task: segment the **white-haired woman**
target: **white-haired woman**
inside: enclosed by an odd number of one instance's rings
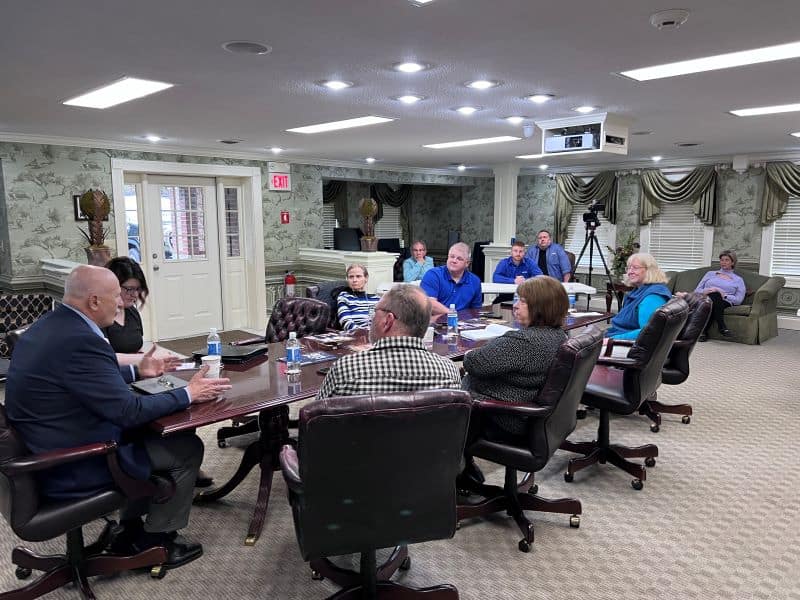
[[[668,280],[652,255],[645,253],[635,253],[628,258],[625,283],[636,288],[626,295],[621,310],[611,321],[611,326],[605,333],[606,337],[618,339],[635,339],[646,324],[654,312],[671,298],[672,294],[665,284]]]

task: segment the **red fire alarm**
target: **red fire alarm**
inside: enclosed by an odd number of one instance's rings
[[[284,210],[280,212],[280,223],[283,224],[289,224],[290,222],[290,216],[289,211]]]

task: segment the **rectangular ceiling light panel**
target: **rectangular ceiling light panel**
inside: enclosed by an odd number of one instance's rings
[[[393,119],[375,116],[367,116],[344,120],[299,127],[285,130],[289,132],[309,134],[318,133],[371,125],[384,123],[393,121]]]
[[[443,149],[476,145],[516,141],[520,140],[522,138],[511,136],[500,136],[498,137],[484,138],[449,142],[424,145],[423,147],[434,149]]]
[[[800,103],[794,103],[796,104],[791,104],[752,108],[731,110],[730,113],[740,117],[765,115],[783,113],[800,111]]]
[[[786,44],[723,54],[695,59],[642,68],[620,72],[624,76],[639,81],[646,81],[689,74],[723,69],[788,59],[800,57],[800,41]]]
[[[171,88],[174,84],[127,77],[113,83],[79,96],[63,102],[64,105],[101,109],[110,107]]]

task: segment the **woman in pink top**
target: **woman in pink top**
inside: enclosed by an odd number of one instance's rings
[[[732,333],[727,327],[724,320],[724,310],[730,306],[740,305],[744,299],[746,288],[743,279],[733,271],[737,261],[736,253],[732,250],[724,250],[719,254],[720,269],[706,273],[694,291],[706,295],[712,300],[712,315],[704,332],[700,337],[699,341],[706,341],[708,329],[715,321],[722,336],[732,337]]]

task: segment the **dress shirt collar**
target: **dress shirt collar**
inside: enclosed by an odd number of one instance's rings
[[[89,326],[93,332],[100,337],[106,340],[106,338],[97,324],[90,319],[84,314],[80,311],[73,307],[65,303],[62,305],[71,310],[80,316]]]

